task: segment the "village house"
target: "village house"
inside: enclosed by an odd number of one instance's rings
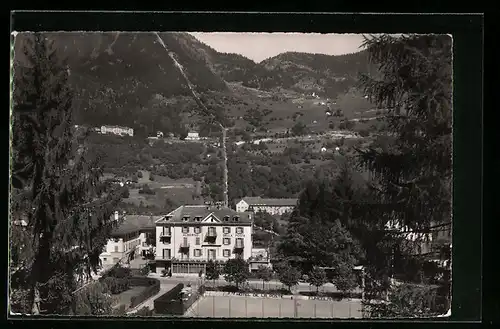
[[[269,250],[265,248],[253,248],[252,250],[252,254],[249,260],[250,267],[250,271],[253,272],[257,272],[260,266],[264,266],[269,268],[273,267],[272,266],[270,259]]]
[[[245,197],[236,203],[236,212],[245,212],[249,211],[254,212],[260,212],[258,211],[266,212],[272,215],[282,215],[293,210],[296,205],[298,200],[294,198],[273,198],[249,197]]]
[[[118,220],[123,219],[123,221],[112,234],[112,238],[108,241],[103,251],[100,255],[101,264],[103,268],[110,267],[123,260],[128,259],[129,256],[134,257],[141,255],[145,257],[148,253],[153,252],[154,248],[155,221],[162,217],[161,216],[133,215],[120,214],[116,211],[114,215],[114,220]]]
[[[197,132],[189,132],[187,137],[184,139],[194,141],[200,140],[199,133]]]

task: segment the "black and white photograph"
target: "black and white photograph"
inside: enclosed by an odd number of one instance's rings
[[[451,34],[298,33],[203,32],[78,32],[13,32],[11,38],[10,179],[8,307],[10,316],[67,316],[217,319],[400,319],[449,317],[452,313],[452,224],[453,38]]]

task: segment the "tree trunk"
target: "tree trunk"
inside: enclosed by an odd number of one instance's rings
[[[33,295],[32,314],[35,315],[39,315],[40,313],[40,293],[38,288],[38,284],[37,286],[36,282],[33,288]]]

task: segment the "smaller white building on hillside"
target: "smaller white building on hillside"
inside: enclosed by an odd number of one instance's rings
[[[249,197],[245,197],[236,203],[236,211],[239,212],[247,212],[245,211],[260,212],[258,211],[266,212],[272,215],[282,215],[293,210],[297,203],[298,199],[294,198],[273,198]]]
[[[121,136],[126,135],[133,137],[134,135],[134,129],[132,128],[120,126],[109,126],[103,125],[100,130],[101,134],[113,134]]]
[[[185,140],[200,140],[199,133],[197,132],[189,132],[187,138],[186,136]]]

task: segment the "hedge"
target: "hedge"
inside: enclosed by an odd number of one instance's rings
[[[138,295],[131,297],[130,308],[133,308],[140,304],[149,298],[159,293],[160,289],[160,281],[156,279],[151,278],[139,277],[131,277],[130,280],[130,286],[147,286],[147,288]]]
[[[180,315],[184,314],[182,306],[182,300],[180,300],[179,295],[184,287],[184,283],[179,283],[173,288],[158,298],[154,302],[154,309],[156,314],[163,314]]]
[[[179,295],[182,290],[184,286],[181,282],[171,290],[166,293],[158,298],[154,302],[154,309],[156,314],[173,315],[183,315],[199,297],[203,295],[205,291],[205,288],[202,284],[197,290],[193,290],[191,296],[186,300],[182,300]]]

